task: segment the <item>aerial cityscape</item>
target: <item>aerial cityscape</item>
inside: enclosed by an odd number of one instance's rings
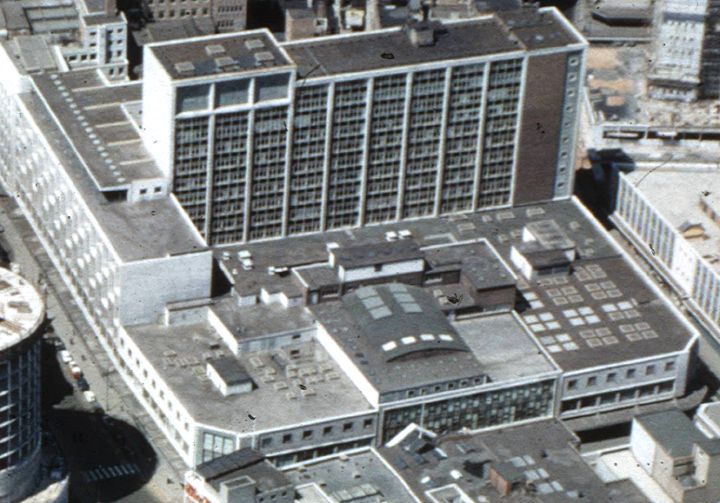
[[[720,0],[0,0],[0,503],[720,503]]]

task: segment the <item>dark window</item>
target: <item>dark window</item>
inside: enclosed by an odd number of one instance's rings
[[[333,431],[333,427],[331,426],[327,426],[323,428],[323,435],[328,436],[326,435],[330,435]]]
[[[665,365],[665,371],[667,372],[674,371],[675,369],[675,362],[673,361],[669,362],[668,361]]]
[[[597,378],[594,376],[587,378],[587,386],[595,386],[597,382]]]
[[[343,431],[346,432],[352,430],[353,426],[353,424],[352,422],[348,422],[343,424]]]
[[[284,444],[290,443],[292,440],[292,434],[286,434],[284,435],[282,440]]]
[[[569,390],[573,390],[577,388],[577,381],[576,379],[572,379],[567,382],[567,389]]]
[[[646,375],[654,375],[656,371],[656,369],[655,365],[648,365],[646,368]]]
[[[626,373],[626,377],[629,379],[631,379],[635,377],[636,373],[636,369],[632,368],[631,369],[627,369]]]
[[[313,432],[312,430],[304,430],[302,436],[303,439],[308,439],[312,438]]]
[[[365,419],[363,423],[363,427],[367,429],[368,428],[372,427],[373,423],[373,420],[371,419]]]
[[[616,373],[612,372],[614,373],[609,373],[607,376],[607,382],[612,383],[612,382],[616,382],[616,377],[617,377]]]

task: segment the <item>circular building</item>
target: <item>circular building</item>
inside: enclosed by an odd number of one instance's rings
[[[35,488],[40,467],[41,441],[40,367],[41,363],[41,329],[45,316],[44,302],[34,287],[18,275],[8,270],[0,268],[0,503],[14,503],[23,499]]]

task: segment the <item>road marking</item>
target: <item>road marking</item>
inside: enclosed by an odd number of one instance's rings
[[[132,476],[140,472],[138,465],[134,463],[125,463],[127,464],[104,467],[97,467],[91,470],[87,470],[83,472],[84,477],[90,482],[97,482],[110,479]]]

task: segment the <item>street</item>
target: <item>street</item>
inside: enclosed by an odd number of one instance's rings
[[[182,499],[181,477],[185,468],[182,462],[154,423],[128,389],[100,346],[84,317],[31,228],[11,198],[0,196],[0,247],[7,251],[11,260],[19,265],[21,274],[35,285],[45,284],[47,310],[54,336],[65,346],[79,366],[100,407],[110,419],[103,420],[103,414],[94,412],[85,400],[69,372],[57,358],[55,345],[47,344],[44,352],[43,399],[45,407],[45,423],[54,435],[63,453],[71,475],[71,501],[81,503],[118,501],[124,503],[178,502]]]

